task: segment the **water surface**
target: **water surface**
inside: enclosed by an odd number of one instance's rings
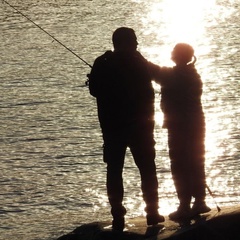
[[[90,96],[88,90],[84,85],[89,67],[1,0],[0,5],[0,26],[1,30],[0,41],[0,89],[1,93],[0,112],[0,159],[1,163],[0,182],[0,239],[20,239],[33,240],[54,239],[82,224],[88,222],[111,219],[105,188],[105,166],[102,161],[102,140],[96,113],[95,99]],[[149,0],[97,1],[37,1],[29,0],[23,1],[9,0],[18,10],[25,14],[89,63],[93,64],[94,59],[105,51],[112,48],[111,39],[112,32],[119,26],[128,26],[134,28],[138,37],[139,49],[146,58],[160,65],[172,65],[170,58],[171,51],[176,42],[185,41],[194,46],[198,60],[196,65],[202,77],[204,84],[203,104],[207,122],[206,155],[206,165],[207,181],[219,206],[232,205],[240,203],[239,130],[239,86],[240,74],[239,35],[240,9],[238,1],[212,0],[207,1]],[[157,155],[156,161],[159,182],[160,212],[166,215],[175,209],[178,203],[170,172],[167,145],[166,132],[161,128],[162,114],[159,109],[159,90],[156,85],[156,127],[155,132]],[[127,218],[144,215],[139,174],[128,152],[124,172],[125,194],[125,204],[128,210]],[[213,200],[208,194],[207,201],[212,208],[216,207]]]

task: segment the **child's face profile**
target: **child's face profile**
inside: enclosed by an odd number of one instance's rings
[[[174,48],[171,53],[171,60],[176,63],[176,53],[175,48]]]

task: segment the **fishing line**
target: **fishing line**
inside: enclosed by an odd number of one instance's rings
[[[29,21],[35,25],[37,27],[44,32],[54,40],[57,42],[66,49],[78,58],[87,65],[91,68],[92,68],[92,66],[82,58],[69,48],[65,45],[52,35],[44,29],[39,25],[32,20],[26,15],[21,12],[15,7],[9,3],[5,0],[1,0],[8,5],[18,13],[24,17]]]

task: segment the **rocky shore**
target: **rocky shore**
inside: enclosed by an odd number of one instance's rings
[[[162,224],[150,227],[147,227],[145,218],[141,217],[132,219],[127,219],[126,228],[123,232],[112,232],[110,223],[96,222],[85,224],[77,228],[68,234],[60,237],[56,240],[240,240],[240,205],[237,206],[225,207],[219,212],[214,209],[209,214],[204,214],[188,222],[181,223],[173,222],[166,217],[166,221]]]

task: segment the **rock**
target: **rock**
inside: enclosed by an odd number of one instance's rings
[[[60,240],[236,240],[240,239],[240,206],[235,206],[233,207],[226,207],[221,210],[221,212],[217,212],[217,210],[212,210],[209,214],[204,214],[195,219],[188,222],[182,223],[173,222],[166,217],[166,221],[162,225],[158,225],[151,227],[146,227],[146,219],[142,217],[127,220],[126,229],[124,232],[114,232],[105,227],[110,224],[98,222],[85,224],[77,228],[72,232],[57,239]]]
[[[102,224],[100,223],[91,223],[89,224],[85,224],[77,228],[72,232],[57,239],[60,240],[133,240],[131,239],[138,240],[142,240],[144,239],[142,234],[140,234],[132,232],[120,232],[108,230],[104,230]]]
[[[87,240],[96,239],[96,235],[101,233],[102,231],[103,233],[103,228],[100,223],[96,222],[93,223],[85,224],[77,228],[72,232],[57,239],[58,240]]]
[[[240,213],[234,213],[227,215],[223,215],[215,217],[207,221],[203,221],[192,226],[186,228],[181,231],[177,232],[173,235],[165,239],[170,240],[177,240],[181,239],[188,240],[234,240],[240,240]]]

